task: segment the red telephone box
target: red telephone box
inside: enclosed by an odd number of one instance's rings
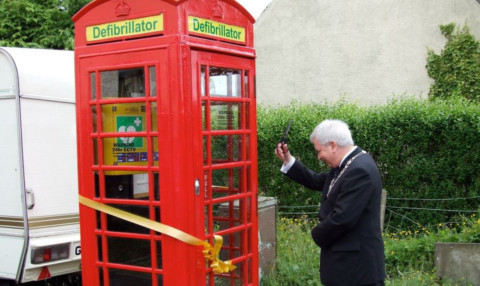
[[[255,75],[255,52],[253,48],[253,17],[234,0],[95,0],[74,16],[75,28],[75,48],[79,179],[80,196],[170,226],[213,244],[214,235],[220,235],[225,240],[218,256],[223,260],[230,260],[237,269],[217,275],[203,256],[201,247],[193,246],[159,232],[145,228],[84,205],[80,206],[82,253],[82,272],[84,285],[181,285],[258,285],[257,182]]]

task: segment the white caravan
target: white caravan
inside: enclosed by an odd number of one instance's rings
[[[73,51],[12,48],[0,48],[0,238],[0,285],[12,285],[80,271],[80,238],[79,231],[75,109],[74,62]]]

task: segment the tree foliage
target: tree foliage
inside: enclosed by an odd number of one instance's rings
[[[8,46],[38,48],[63,49],[73,49],[74,45],[74,39],[73,24],[71,17],[80,9],[91,0],[2,0],[0,3],[0,46]]]
[[[480,100],[480,44],[470,32],[466,25],[461,29],[456,29],[455,24],[449,24],[440,26],[441,31],[448,41],[440,54],[435,54],[434,50],[428,49],[427,66],[428,75],[435,81],[431,84],[429,95],[431,99],[457,97],[461,97],[476,101]]]

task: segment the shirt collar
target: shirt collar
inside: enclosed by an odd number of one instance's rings
[[[349,151],[342,159],[338,167],[340,168],[344,162],[347,157],[356,150],[357,147],[355,146],[353,146]]]

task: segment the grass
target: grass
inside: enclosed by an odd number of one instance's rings
[[[469,217],[461,217],[459,223],[446,225],[440,224],[429,228],[420,226],[415,229],[384,233],[387,278],[385,284],[389,286],[431,285],[454,286],[460,286],[474,285],[463,279],[459,281],[448,281],[440,279],[436,274],[436,270],[434,266],[434,243],[439,242],[480,242],[480,218],[475,214]],[[290,286],[321,285],[318,271],[320,250],[314,243],[310,237],[310,230],[315,224],[314,220],[303,218],[279,218],[277,222],[277,252],[276,269],[263,276],[261,286]]]

